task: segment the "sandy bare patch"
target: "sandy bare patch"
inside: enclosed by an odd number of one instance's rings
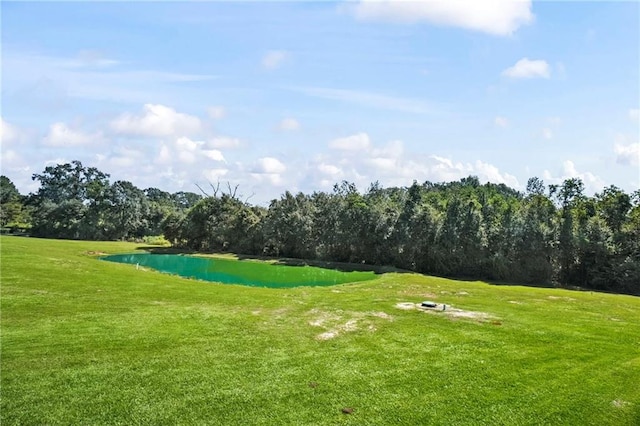
[[[99,251],[86,251],[86,254],[94,256],[100,256],[107,255],[107,253]]]
[[[461,309],[455,308],[450,305],[438,304],[434,307],[423,307],[420,303],[400,302],[395,305],[396,308],[403,310],[419,310],[427,313],[434,314],[444,315],[451,318],[459,318],[480,320],[480,321],[492,319],[496,319],[496,317],[485,312],[470,311]]]
[[[615,400],[610,403],[615,407],[618,408],[622,408],[627,406],[630,405],[630,402],[618,399]]]
[[[287,308],[281,308],[273,311],[273,315],[278,318],[279,318],[288,313],[289,309]]]
[[[373,313],[369,313],[369,315],[384,319],[391,320],[394,318],[384,312],[371,312]]]
[[[332,339],[342,334],[356,331],[362,329],[372,331],[376,330],[375,322],[381,319],[392,321],[394,317],[384,312],[345,312],[341,311],[333,312],[322,311],[317,309],[312,309],[309,313],[314,316],[308,323],[310,326],[324,328],[326,330],[316,336],[316,340],[327,340]]]
[[[575,301],[576,299],[569,297],[550,296],[549,296],[548,295],[548,299],[553,300],[558,300],[571,301]]]
[[[325,332],[318,335],[316,337],[317,340],[329,340],[334,338],[337,337],[338,333],[335,331],[327,331],[329,332]]]
[[[493,316],[484,312],[468,311],[454,308],[450,308],[442,312],[442,313],[448,316],[456,318],[464,318],[481,320],[485,320],[489,319],[494,318]]]
[[[521,305],[522,303],[523,302],[515,301],[509,301],[509,303],[514,304],[516,304]]]
[[[461,296],[469,295],[469,293],[465,291],[459,291],[461,292],[457,292],[456,295],[463,295]]]
[[[328,323],[334,323],[341,320],[342,317],[333,313],[322,311],[315,309],[313,309],[309,312],[316,317],[309,321],[309,325],[317,327],[321,327]]]
[[[358,319],[352,319],[348,321],[342,326],[342,330],[349,332],[350,331],[355,331],[358,329],[357,322],[358,324]]]
[[[412,310],[416,309],[416,305],[415,303],[407,302],[400,302],[395,305],[396,308],[403,310]]]

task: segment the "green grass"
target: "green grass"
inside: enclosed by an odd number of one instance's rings
[[[131,243],[58,241],[2,236],[1,243],[1,424],[150,424],[233,424],[476,425],[635,425],[640,424],[640,297],[455,281],[412,274],[389,273],[367,282],[335,286],[275,289],[215,284],[184,279],[127,265],[98,261],[96,253],[132,252],[137,246]],[[426,299],[495,316],[492,320],[464,319],[395,308],[398,302],[419,302]],[[333,339],[319,340],[319,334],[338,331]],[[353,407],[353,414],[342,414],[343,407]]]

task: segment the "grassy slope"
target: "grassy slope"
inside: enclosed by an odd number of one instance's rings
[[[133,251],[134,244],[43,240],[15,237],[1,237],[2,285],[1,303],[2,361],[0,422],[4,425],[21,424],[442,424],[564,424],[631,425],[640,423],[640,297],[463,282],[408,274],[386,274],[373,281],[332,287],[271,289],[212,284],[182,279],[125,265],[99,261],[86,251],[114,252]],[[488,323],[396,309],[397,302],[416,302],[429,299],[464,309],[487,312],[499,318]],[[322,332],[343,328],[339,336],[323,341],[316,338]],[[342,407],[353,407],[353,415],[341,414]],[[343,331],[348,321],[354,320],[351,331]],[[382,312],[392,316],[391,320],[372,314]]]

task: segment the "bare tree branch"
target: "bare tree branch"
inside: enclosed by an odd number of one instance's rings
[[[210,197],[210,195],[203,190],[200,186],[199,184],[195,183],[195,184],[198,188],[206,197]]]
[[[255,194],[255,192],[254,192],[244,200],[244,203],[247,204],[249,199],[253,197]]]
[[[230,197],[235,199],[236,197],[237,190],[239,186],[237,183],[232,191],[230,183],[231,182],[227,181],[228,188]]]
[[[211,182],[209,182],[209,184],[213,190],[213,196],[216,198],[219,191],[220,183],[218,179],[217,184],[215,188]]]

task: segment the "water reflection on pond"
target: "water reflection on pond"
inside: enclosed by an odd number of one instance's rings
[[[374,272],[366,271],[345,272],[336,270],[307,266],[293,266],[277,265],[261,262],[247,261],[168,254],[146,254],[124,254],[105,256],[100,259],[113,262],[135,264],[167,273],[174,274],[184,277],[224,283],[276,288],[284,288],[302,286],[326,286],[374,279]]]

